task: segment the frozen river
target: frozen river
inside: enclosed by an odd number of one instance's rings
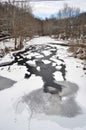
[[[57,44],[60,42],[61,45],[61,41],[54,41],[54,40],[48,37],[40,37],[32,40],[31,39],[31,44],[28,43],[28,45],[26,49],[20,52],[16,52],[13,54],[13,58],[12,62],[0,66],[0,130],[48,130],[46,129],[53,130],[58,130],[56,129],[63,130],[85,130],[86,128],[86,104],[85,100],[86,96],[86,73],[83,69],[83,66],[82,61],[69,56],[71,55],[67,52],[68,46],[62,46]]]

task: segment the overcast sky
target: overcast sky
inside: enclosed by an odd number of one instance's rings
[[[61,9],[63,7],[64,3],[69,3],[67,4],[73,7],[79,7],[81,11],[82,13],[82,11],[86,12],[86,0],[53,0],[55,1],[51,0],[43,0],[45,1],[39,0],[26,0],[31,2],[30,3],[30,4],[32,8],[33,12],[33,13],[35,16],[43,18],[48,17],[51,15],[56,14],[60,8]],[[4,0],[0,0],[1,1],[6,1]],[[14,0],[10,0],[12,1]]]
[[[33,11],[34,14],[39,17],[46,18],[44,17],[49,17],[49,16],[57,13],[59,9],[61,9],[63,7],[64,3],[69,3],[67,4],[73,7],[79,7],[81,11],[82,13],[82,11],[86,12],[86,0],[66,0],[60,1],[62,0],[58,1],[45,1],[31,2],[32,7]]]

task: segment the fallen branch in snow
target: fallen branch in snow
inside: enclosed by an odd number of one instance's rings
[[[2,41],[13,37],[11,36],[6,36],[1,38],[0,37],[0,41]]]

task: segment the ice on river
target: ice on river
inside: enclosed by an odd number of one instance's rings
[[[31,49],[29,54],[29,52],[28,51],[22,54],[23,55],[19,55],[15,56],[17,57],[19,61],[15,63],[11,66],[8,66],[0,67],[0,76],[2,76],[4,82],[2,84],[0,80],[0,88],[5,88],[0,91],[0,130],[48,130],[46,129],[53,130],[85,130],[86,128],[86,100],[85,102],[86,96],[86,73],[83,69],[82,61],[69,56],[67,49],[68,47],[57,45],[60,41],[57,41],[48,37],[38,37],[40,38],[35,38],[29,42],[27,43],[28,47],[30,42],[30,46],[32,50],[32,47],[34,52],[33,53]],[[56,90],[56,84],[61,86],[62,87],[62,91],[58,93],[54,94],[49,93]],[[46,83],[48,86],[48,91],[45,93],[43,89],[43,85],[44,86],[46,87]],[[30,58],[30,60],[29,60],[25,62],[23,58],[19,59],[19,57],[17,56],[22,56],[25,58]],[[29,76],[31,77],[25,79],[25,74],[31,75]],[[19,65],[20,61],[24,61],[24,65]],[[30,68],[31,66],[31,70],[27,71],[28,69],[28,64]],[[50,83],[55,85],[54,87],[50,86]],[[6,82],[9,87],[6,88]],[[35,48],[33,48],[32,44],[35,45]],[[51,43],[56,43],[53,45],[49,43]],[[44,50],[43,52],[42,54],[42,50]],[[49,69],[49,73],[47,72]],[[35,72],[31,71],[34,70]],[[10,86],[8,85],[11,84]]]

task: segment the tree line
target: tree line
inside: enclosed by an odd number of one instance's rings
[[[39,20],[33,16],[31,8],[26,2],[22,2],[22,0],[20,4],[20,2],[15,5],[14,1],[13,3],[8,2],[2,3],[0,3],[0,31],[1,35],[3,32],[4,34],[12,36],[14,39],[15,37],[15,48],[16,50],[17,40],[18,40],[20,44],[20,48],[23,42],[26,37],[30,37],[30,38],[34,36],[35,35],[40,35],[41,33],[41,23],[40,25],[41,20]]]
[[[57,16],[49,18],[49,19],[42,20],[38,19],[33,16],[32,11],[30,5],[23,1],[15,3],[15,1],[13,1],[13,3],[8,2],[2,3],[0,3],[0,33],[2,33],[3,32],[8,34],[14,38],[15,38],[15,48],[16,50],[17,40],[19,40],[20,46],[20,48],[25,38],[29,37],[31,38],[35,35],[57,35],[57,37],[62,36],[65,38],[78,38],[82,37],[86,35],[86,13],[80,13],[80,9],[78,8],[71,7],[67,4],[64,5],[63,8],[58,11]]]
[[[67,4],[65,4],[62,9],[59,10],[57,14],[57,17],[56,15],[51,17],[50,19],[47,19],[43,21],[44,27],[44,33],[45,35],[49,34],[51,35],[55,35],[59,36],[61,33],[64,37],[65,35],[65,38],[78,38],[85,37],[86,35],[86,12],[80,13],[80,9],[78,8],[71,7]]]

